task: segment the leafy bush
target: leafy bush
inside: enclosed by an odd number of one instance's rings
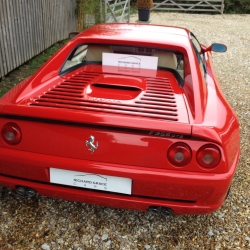
[[[225,0],[225,6],[224,13],[226,13],[233,14],[231,13],[240,14],[250,14],[250,1],[248,0]]]
[[[76,13],[78,18],[78,31],[81,31],[93,25],[103,22],[104,12],[103,14],[104,9],[102,5],[100,0],[76,0],[77,5],[76,9]]]

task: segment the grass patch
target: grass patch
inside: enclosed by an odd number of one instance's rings
[[[9,73],[4,77],[0,80],[0,97],[1,97],[20,82],[32,75],[46,62],[49,58],[65,44],[69,41],[67,39],[56,43],[47,49],[20,66]]]

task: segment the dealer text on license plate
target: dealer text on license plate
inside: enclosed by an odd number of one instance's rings
[[[112,192],[127,194],[131,194],[132,180],[128,178],[118,177],[105,175],[97,174],[82,172],[66,170],[53,168],[50,168],[50,182],[53,183],[66,185],[85,188],[93,189]]]

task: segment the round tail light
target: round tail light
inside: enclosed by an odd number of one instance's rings
[[[190,162],[192,155],[190,147],[187,144],[180,142],[173,144],[169,149],[167,153],[168,161],[169,159],[170,163],[176,166],[181,167],[186,165]]]
[[[13,145],[18,145],[16,144],[20,143],[22,137],[21,132],[21,130],[17,124],[11,122],[6,124],[5,124],[2,129],[1,134],[3,140],[6,144]]]
[[[206,145],[205,145],[200,148],[197,153],[197,161],[200,166],[204,168],[208,168],[208,169],[216,167],[219,163],[221,159],[221,155],[220,150],[217,146],[210,144]]]

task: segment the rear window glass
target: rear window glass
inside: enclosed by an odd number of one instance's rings
[[[143,47],[124,46],[112,45],[107,45],[91,44],[87,45],[85,44],[77,47],[73,50],[69,56],[61,69],[61,73],[66,73],[70,71],[83,65],[92,64],[102,64],[103,53],[113,53],[130,55],[153,56],[158,58],[158,63],[157,65],[158,69],[171,69],[176,71],[181,76],[182,80],[184,76],[184,62],[182,53],[176,51],[163,49]]]

